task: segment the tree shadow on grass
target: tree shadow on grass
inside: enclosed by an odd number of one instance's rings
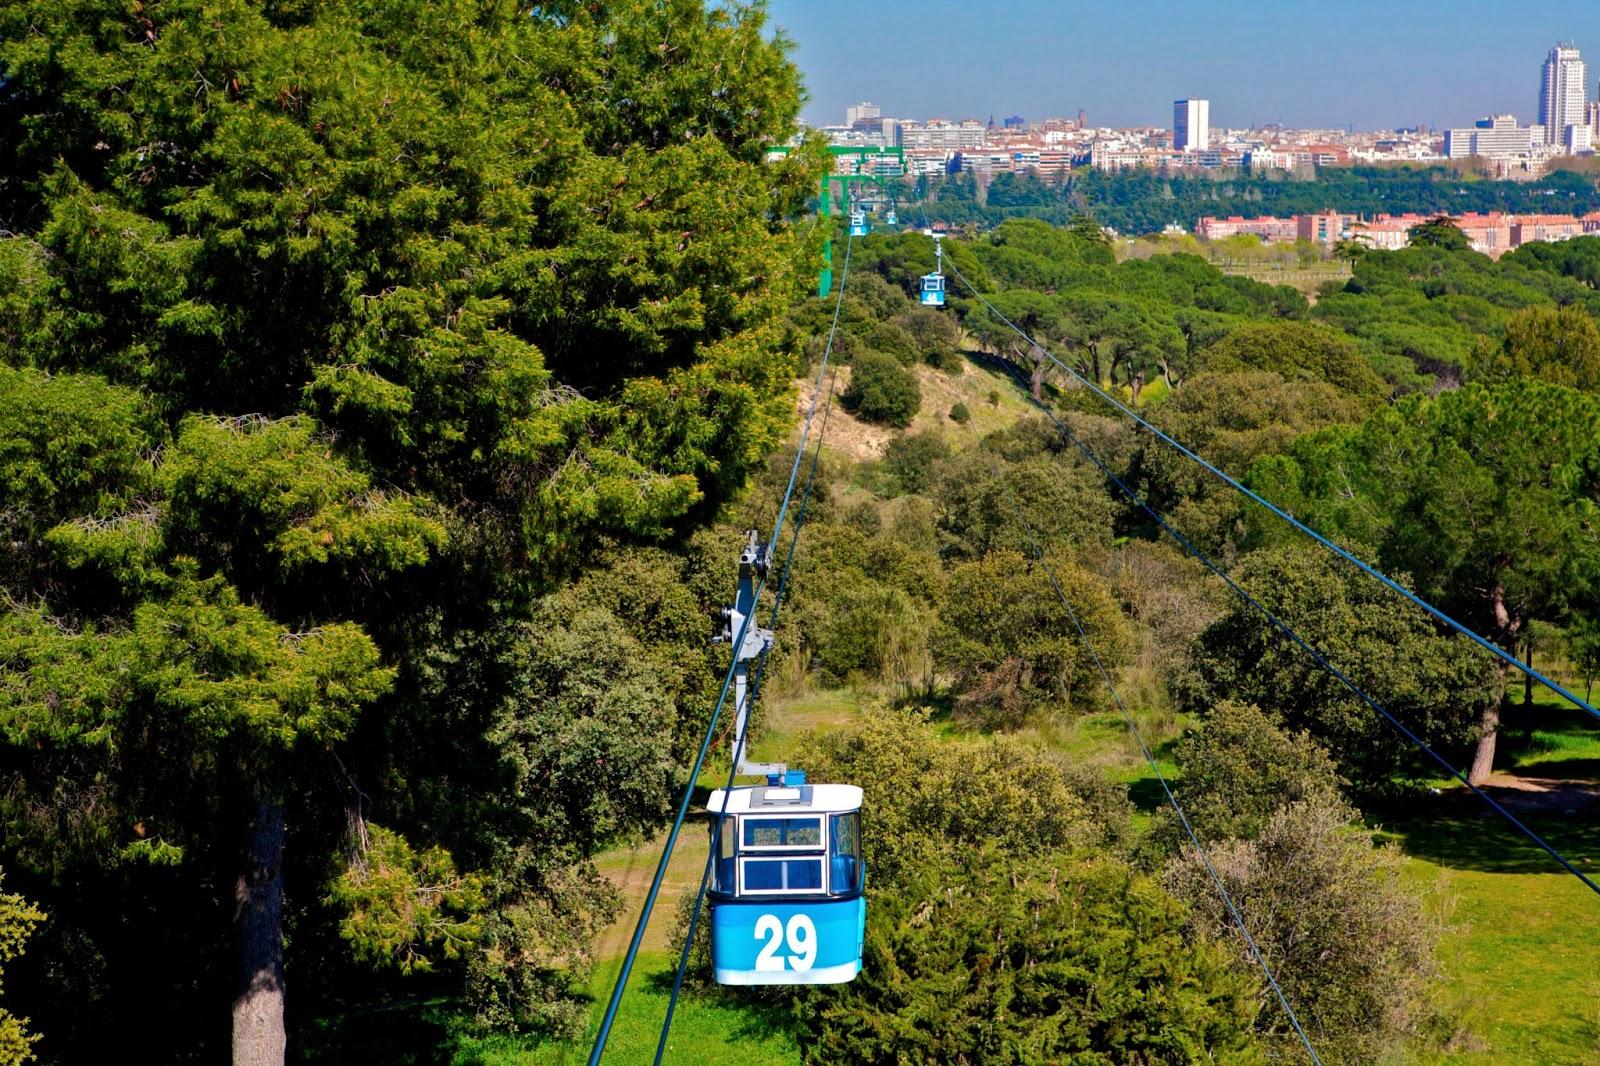
[[[1574,758],[1536,762],[1517,767],[1518,776],[1551,780],[1577,780],[1595,782],[1600,781],[1600,758]]]
[[[1169,805],[1166,793],[1158,779],[1153,776],[1139,778],[1130,784],[1128,789],[1129,799],[1137,809],[1145,813],[1152,813]]]
[[[1405,809],[1378,813],[1384,838],[1397,844],[1406,854],[1449,868],[1516,874],[1565,872],[1551,856],[1509,822],[1465,790],[1456,790],[1408,803]],[[1512,811],[1519,820],[1586,874],[1600,881],[1600,818],[1594,808],[1573,810],[1529,810],[1514,789],[1489,787],[1485,791]]]

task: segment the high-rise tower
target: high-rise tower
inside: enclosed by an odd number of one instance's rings
[[[1539,104],[1539,123],[1544,127],[1547,144],[1558,145],[1564,143],[1567,126],[1586,124],[1586,66],[1574,44],[1562,42],[1551,49],[1543,65]]]
[[[1209,100],[1187,98],[1174,101],[1174,148],[1179,151],[1203,151],[1209,148]]]

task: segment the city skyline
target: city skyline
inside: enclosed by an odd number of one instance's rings
[[[888,116],[965,118],[1071,116],[1084,107],[1096,126],[1161,126],[1170,122],[1173,100],[1191,96],[1210,100],[1212,128],[1239,128],[1274,123],[1304,128],[1461,127],[1485,115],[1509,113],[1528,123],[1539,121],[1540,84],[1529,76],[1557,40],[1600,47],[1600,9],[1570,0],[1549,0],[1531,18],[1527,9],[1475,0],[1450,6],[1358,0],[1342,8],[1337,29],[1323,26],[1319,7],[1235,2],[1201,8],[1170,0],[1137,0],[1108,11],[1089,5],[1017,0],[976,17],[972,7],[947,0],[886,1],[874,6],[870,21],[837,0],[772,0],[772,21],[796,42],[794,56],[811,95],[802,115],[813,124],[837,123],[848,105],[872,99]]]

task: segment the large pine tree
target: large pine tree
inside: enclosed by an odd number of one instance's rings
[[[153,1058],[214,1060],[228,1040],[222,1007],[231,1002],[235,1062],[283,1061],[286,964],[326,994],[353,958],[414,971],[447,962],[491,1022],[556,1024],[570,1017],[551,972],[583,961],[612,900],[587,858],[617,832],[653,824],[673,775],[675,722],[698,709],[696,687],[599,606],[564,612],[550,598],[583,565],[626,544],[680,538],[706,519],[788,427],[794,359],[776,317],[802,289],[811,246],[789,224],[818,174],[817,151],[767,164],[764,149],[795,129],[798,77],[760,7],[646,0],[525,5],[454,0],[3,0],[0,15],[0,859],[56,919],[37,951],[61,979],[23,994],[57,1056],[85,1057],[109,1034],[139,1031]],[[652,589],[668,598],[675,578],[654,561]]]

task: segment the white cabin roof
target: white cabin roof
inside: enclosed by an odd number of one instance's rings
[[[732,790],[725,813],[738,814],[829,813],[859,810],[862,805],[863,791],[859,786],[842,784],[809,784],[802,786],[767,786],[739,787]],[[713,813],[722,813],[726,791],[718,788],[708,796],[707,810]]]

